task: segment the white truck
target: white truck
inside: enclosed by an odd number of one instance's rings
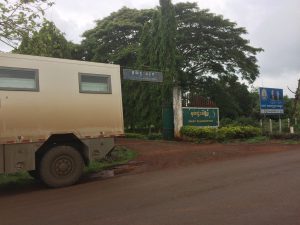
[[[0,53],[0,173],[14,173],[22,171],[27,171],[34,176],[40,179],[47,185],[51,187],[60,187],[75,184],[82,174],[84,166],[88,165],[90,161],[102,159],[114,148],[114,137],[124,135],[120,71],[120,66],[116,65],[32,56],[4,53]]]

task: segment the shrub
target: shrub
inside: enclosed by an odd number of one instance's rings
[[[188,137],[200,139],[215,139],[216,137],[216,130],[218,129],[210,128],[202,128],[189,126],[185,126],[181,128],[181,134]]]
[[[145,135],[137,133],[125,133],[125,137],[127,138],[138,139],[147,139]]]
[[[258,128],[251,126],[234,126],[218,128],[219,129],[213,128],[206,128],[194,127],[186,126],[181,128],[181,134],[186,137],[194,138],[199,139],[217,140],[221,141],[233,139],[243,139],[255,137],[261,135],[261,130]]]
[[[161,140],[163,138],[161,133],[152,133],[148,135],[148,139],[151,140]]]
[[[137,133],[125,133],[125,137],[128,138],[134,139],[138,139],[147,140],[145,139],[152,140],[161,140],[162,138],[162,134],[160,133],[152,133],[148,135]]]

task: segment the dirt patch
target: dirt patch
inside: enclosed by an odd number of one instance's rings
[[[134,170],[137,172],[142,172],[161,169],[181,167],[190,165],[219,160],[223,160],[254,155],[255,154],[262,154],[298,149],[300,145],[288,145],[272,143],[256,144],[197,144],[186,142],[151,141],[142,140],[122,139],[117,139],[116,143],[119,145],[123,145],[137,152],[138,156],[137,161],[143,162],[145,163]]]

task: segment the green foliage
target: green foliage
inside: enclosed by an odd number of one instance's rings
[[[159,70],[164,72],[164,80],[162,90],[162,99],[164,103],[168,103],[172,100],[173,81],[178,82],[177,78],[176,57],[176,37],[177,23],[175,17],[175,9],[170,0],[160,0],[160,6],[158,16],[158,22],[159,20],[157,31],[159,32],[153,33],[147,33],[152,36],[152,40],[159,44],[154,47],[152,52],[149,53],[153,55],[153,57],[157,57],[157,61],[159,62]],[[154,21],[153,26],[157,25]]]
[[[162,134],[160,133],[152,133],[148,135],[148,140],[162,140],[163,138]]]
[[[33,33],[32,37],[24,36],[22,41],[19,47],[12,52],[16,53],[41,56],[60,58],[73,58],[78,57],[76,51],[80,48],[78,45],[68,42],[61,31],[55,26],[53,22],[47,21],[45,20],[40,30]]]
[[[193,93],[209,98],[215,102],[220,109],[220,115],[221,119],[226,118],[235,119],[239,117],[248,117],[250,116],[255,117],[259,116],[259,105],[258,107],[259,98],[257,92],[249,92],[247,86],[239,82],[237,77],[231,76],[225,76],[218,78],[208,77],[204,77],[197,79],[199,80],[194,83],[198,85],[189,90]]]
[[[162,138],[162,134],[158,133],[145,134],[137,133],[126,133],[125,136],[127,138],[135,139],[148,140],[161,140]]]
[[[147,139],[147,136],[143,134],[137,133],[126,133],[125,136],[126,138],[135,139]]]
[[[9,189],[15,186],[16,187],[25,187],[33,184],[37,182],[26,172],[19,172],[21,173],[9,174],[10,175],[2,174],[0,176],[0,189],[5,188],[9,188]]]
[[[23,38],[33,33],[36,29],[40,27],[40,24],[44,15],[44,11],[49,7],[51,7],[54,3],[48,0],[24,0],[16,1],[4,0],[0,0],[0,41],[7,45],[12,47],[16,47],[17,43]]]
[[[255,136],[257,137],[250,138],[245,140],[243,143],[251,144],[255,144],[267,142],[270,140],[269,137],[263,136]]]
[[[137,157],[137,153],[134,151],[130,150],[125,147],[121,146],[117,146],[111,153],[110,155],[106,156],[106,158],[100,161],[97,161],[91,162],[89,166],[85,168],[85,172],[86,174],[98,172],[103,170],[109,168],[119,165],[127,163],[131,160],[135,159]]]
[[[181,135],[194,138],[205,139],[215,139],[216,137],[217,129],[213,128],[202,128],[190,126],[183,126],[181,129]]]
[[[83,40],[82,44],[85,49],[85,59],[89,61],[96,61],[106,63],[112,63],[119,64],[122,66],[132,67],[135,65],[137,58],[137,54],[139,46],[139,39],[140,39],[144,24],[152,18],[153,10],[139,10],[123,7],[123,8],[107,17],[96,22],[96,27],[90,30],[86,31],[83,35],[84,40]]]
[[[197,3],[178,3],[175,7],[178,24],[177,44],[179,51],[183,54],[183,58],[185,62],[185,67],[190,75],[191,81],[196,81],[198,76],[215,74],[219,76],[227,75],[234,76],[241,74],[242,78],[252,82],[255,80],[259,73],[256,56],[256,54],[263,49],[251,47],[248,40],[244,39],[243,36],[248,33],[245,28],[237,27],[237,24],[226,19],[221,16],[210,13],[208,10],[200,10],[197,5]]]
[[[181,128],[181,135],[188,137],[197,139],[202,140],[216,140],[221,141],[235,139],[243,139],[255,137],[261,135],[261,130],[258,128],[250,126],[238,126],[232,127],[212,128],[203,128],[187,126],[185,126]]]
[[[148,127],[152,125],[156,127],[161,127],[161,107],[163,100],[171,101],[171,88],[174,84],[174,81],[184,87],[184,91],[188,91],[217,99],[221,109],[221,115],[232,118],[253,113],[253,97],[248,91],[246,86],[239,83],[237,79],[239,73],[242,78],[252,83],[258,75],[258,68],[255,56],[261,49],[251,47],[248,40],[243,38],[246,30],[227,20],[206,10],[200,10],[196,3],[179,3],[173,6],[170,0],[161,0],[158,8],[147,10],[140,10],[124,8],[103,19],[97,21],[97,26],[83,34],[84,39],[82,43],[86,60],[112,63],[116,63],[127,68],[136,68],[146,70],[160,70],[164,72],[165,81],[162,89],[159,85],[127,81],[122,81],[122,89],[125,127]],[[221,78],[213,80],[214,85],[208,86],[210,81],[202,82],[207,77],[213,76]],[[225,83],[230,83],[230,87],[226,88]]]

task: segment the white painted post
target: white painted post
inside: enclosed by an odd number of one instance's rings
[[[182,95],[181,88],[178,86],[177,86],[173,88],[173,102],[174,120],[174,134],[175,138],[180,138],[180,130],[183,125],[183,121],[182,104]]]
[[[263,127],[263,123],[262,119],[260,119],[260,123],[261,129]]]
[[[270,134],[272,134],[273,133],[272,120],[273,119],[269,119],[270,129]]]
[[[282,133],[282,122],[280,117],[279,120],[279,133]]]

